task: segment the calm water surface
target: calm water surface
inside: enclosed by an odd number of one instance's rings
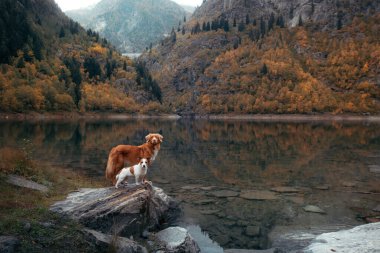
[[[366,218],[380,216],[373,209],[380,204],[380,125],[376,124],[329,122],[290,123],[189,120],[170,120],[84,121],[46,121],[0,122],[0,147],[21,147],[27,139],[32,147],[34,158],[48,166],[56,166],[83,171],[95,180],[103,180],[106,161],[110,149],[117,144],[127,144],[140,145],[148,132],[160,132],[165,138],[156,161],[149,170],[149,179],[181,202],[183,214],[178,223],[196,230],[200,227],[215,241],[224,248],[263,248],[286,245],[295,249],[300,247],[315,234],[362,224]],[[303,208],[308,205],[314,205],[324,210],[325,214],[306,212]],[[294,243],[294,238],[302,239]],[[207,248],[206,242],[202,247]]]

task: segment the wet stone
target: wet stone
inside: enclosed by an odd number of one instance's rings
[[[277,192],[280,193],[296,193],[300,192],[300,190],[294,187],[289,187],[283,186],[281,187],[276,187],[271,189],[271,191]]]
[[[247,191],[249,192],[244,192],[240,194],[240,197],[244,199],[253,200],[273,200],[278,199],[278,198],[274,192],[268,191]]]
[[[212,190],[216,188],[215,186],[209,186],[205,187],[200,187],[200,189],[204,191],[208,191]]]
[[[304,207],[303,206],[303,210],[307,212],[318,213],[323,214],[327,213],[326,212],[317,206],[312,205],[308,205]]]
[[[193,190],[197,191],[198,190],[203,186],[199,185],[189,185],[181,187],[182,190],[188,190],[195,191]]]
[[[235,191],[227,190],[220,190],[218,191],[214,191],[207,194],[210,196],[214,196],[220,198],[235,197],[239,195],[239,193]]]
[[[215,204],[217,201],[214,199],[203,199],[193,202],[194,204],[199,205]]]

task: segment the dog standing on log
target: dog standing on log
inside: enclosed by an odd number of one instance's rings
[[[139,146],[125,145],[119,145],[113,148],[112,149],[109,154],[106,170],[106,178],[111,181],[115,186],[116,180],[116,176],[124,166],[125,162],[131,165],[139,164],[141,157],[147,158],[150,162],[149,163],[149,167],[155,159],[160,149],[160,145],[163,141],[163,136],[159,134],[148,134],[145,138],[147,142]]]

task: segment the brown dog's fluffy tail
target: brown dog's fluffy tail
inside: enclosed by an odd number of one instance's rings
[[[113,160],[111,156],[111,153],[108,158],[106,170],[105,176],[106,174],[106,179],[111,180],[113,180],[113,176],[114,172],[113,167]]]

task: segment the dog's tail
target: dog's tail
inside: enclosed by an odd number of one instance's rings
[[[112,154],[112,150],[108,158],[106,169],[106,174],[105,172],[106,178],[106,179],[111,180],[113,180],[113,178],[112,178],[114,173],[113,166],[113,160],[111,154]]]

